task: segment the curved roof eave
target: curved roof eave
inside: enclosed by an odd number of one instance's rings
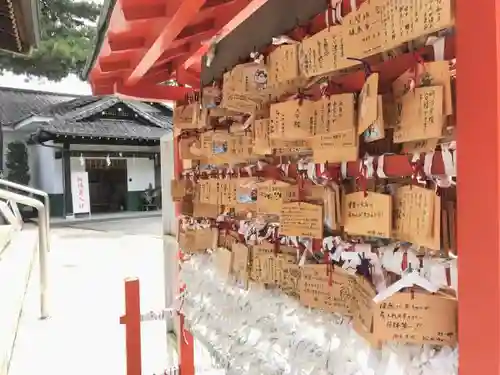
[[[97,31],[96,36],[94,42],[94,48],[91,54],[87,59],[85,66],[82,72],[80,73],[80,77],[83,81],[87,81],[90,72],[94,66],[96,60],[99,55],[101,48],[109,26],[109,22],[113,11],[116,4],[117,0],[105,0],[102,7],[97,27]]]

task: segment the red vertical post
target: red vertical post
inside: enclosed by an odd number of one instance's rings
[[[184,317],[181,313],[180,317],[179,334],[178,340],[179,350],[179,357],[180,375],[195,375],[194,343],[192,335],[188,331],[184,329]],[[176,178],[180,179],[183,169],[182,161],[180,157],[179,142],[179,138],[175,137],[173,142],[174,146],[173,153],[174,151],[174,170]],[[181,213],[180,203],[176,203],[176,217],[178,217]],[[182,291],[183,287],[179,285],[179,290]]]
[[[457,0],[456,36],[457,58],[457,143],[459,148],[457,154],[458,196],[458,208],[459,296],[459,335],[460,345],[459,368],[460,375],[500,375],[500,145],[500,0],[483,0],[479,3],[468,0]],[[478,333],[481,339],[478,345]]]
[[[126,353],[127,375],[141,375],[142,371],[141,334],[140,292],[140,284],[137,278],[125,279],[125,316],[121,317],[120,323],[125,325],[126,337]]]

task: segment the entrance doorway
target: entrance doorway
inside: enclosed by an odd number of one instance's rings
[[[127,168],[125,159],[113,159],[109,160],[103,159],[86,159],[86,171],[88,172],[91,213],[102,213],[123,211],[127,209]]]

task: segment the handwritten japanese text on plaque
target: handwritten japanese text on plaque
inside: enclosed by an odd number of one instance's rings
[[[318,135],[310,138],[310,143],[313,149],[313,152],[320,150],[327,149],[333,153],[335,152],[335,149],[347,148],[351,147],[356,146],[357,140],[357,135],[354,127],[351,129],[340,131],[333,132],[329,134],[322,135]]]
[[[416,292],[399,292],[380,303],[376,307],[374,317],[374,333],[378,339],[410,343],[444,345],[455,345],[457,341],[457,300],[442,294],[430,294],[414,291]]]
[[[372,73],[367,79],[359,96],[358,103],[358,134],[362,134],[376,121],[379,116],[378,109],[379,111],[378,97],[379,73]]]
[[[433,139],[427,139],[418,141],[406,142],[403,145],[403,153],[408,154],[414,154],[418,153],[418,154],[430,152],[434,151],[439,143],[439,138]]]
[[[315,134],[315,123],[313,114],[314,110],[315,102],[307,100],[302,101],[296,100],[289,100],[281,103],[272,104],[270,108],[270,126],[273,131],[270,138],[300,139],[303,137],[307,137]]]
[[[416,88],[415,90],[404,95],[401,100],[401,113],[400,124],[396,128],[394,134],[394,142],[399,143],[432,138],[441,138],[444,123],[443,110],[443,88],[440,86],[432,86],[430,87],[424,87]]]
[[[348,130],[355,127],[355,103],[354,94],[340,94],[338,95],[330,95],[332,96],[322,98],[315,103],[315,114],[316,129],[315,134],[318,135],[334,133],[338,131]]]
[[[350,234],[372,236],[376,237],[391,238],[392,214],[392,200],[391,196],[372,192],[368,192],[366,197],[364,191],[345,195],[344,220],[345,231]]]
[[[292,185],[278,181],[266,181],[261,183],[256,184],[257,188],[257,212],[263,214],[280,215],[283,203],[292,201],[298,198],[298,185]]]
[[[253,133],[254,137],[254,146],[253,150],[256,154],[260,155],[264,155],[271,154],[272,152],[270,140],[270,119],[261,119],[254,121],[254,129]]]
[[[311,152],[311,149],[307,140],[295,140],[275,139],[271,139],[271,145],[274,155],[279,156],[286,156],[300,154],[306,154]]]
[[[272,253],[256,253],[254,252],[252,257],[251,274],[251,279],[258,282],[265,284],[275,284],[275,279],[274,277],[275,273],[275,255]]]
[[[351,12],[343,18],[343,26],[345,27],[344,38],[346,55],[350,57],[363,58],[381,52],[384,45],[384,31],[385,25],[382,24],[382,18],[376,3],[380,3],[380,0],[367,0],[361,5],[359,9]]]
[[[373,312],[374,306],[373,299],[376,294],[376,290],[364,276],[357,275],[352,278],[352,307],[354,320],[358,323],[358,327],[363,329],[368,333],[372,333],[373,319]]]
[[[316,238],[323,238],[323,211],[322,206],[301,202],[284,203],[281,208],[281,216],[280,232],[282,235],[295,236],[302,236]]]
[[[300,294],[299,285],[301,277],[302,271],[300,266],[289,262],[285,261],[281,263],[281,270],[282,276],[279,280],[279,288],[286,294],[295,298],[299,298]]]
[[[205,229],[189,230],[179,233],[179,245],[182,250],[187,253],[194,253],[203,252],[208,249],[216,247],[218,236],[218,230],[211,228],[203,228]]]
[[[300,302],[304,305],[309,307],[316,308],[326,311],[347,315],[351,315],[351,290],[349,278],[350,276],[346,274],[341,270],[329,269],[327,265],[305,265],[302,269],[302,273],[299,284],[300,294]]]
[[[310,37],[303,40],[299,46],[299,64],[301,73],[307,77],[311,77],[332,72],[352,66],[358,63],[347,59],[344,50],[345,46],[344,41],[344,28],[341,26],[334,26],[325,29]]]
[[[289,285],[293,280],[289,279],[294,275],[288,275],[289,271],[286,265],[293,265],[296,261],[296,255],[288,253],[283,253],[275,254],[275,245],[266,242],[262,244],[255,245],[252,249],[251,276],[252,280],[271,285],[277,285],[286,289],[293,290],[293,285]]]
[[[236,195],[237,181],[235,180],[226,179],[224,180],[218,180],[219,189],[218,190],[218,203],[222,205],[233,206],[237,203]]]
[[[411,242],[419,238],[426,238],[432,233],[432,225],[433,203],[435,193],[430,190],[416,186],[403,186],[398,189],[396,193],[394,210],[395,218],[395,231],[398,238],[402,240]]]
[[[434,247],[439,246],[439,239],[435,245],[432,240],[437,234],[438,240],[440,235],[440,226],[436,228],[436,224],[440,224],[440,202],[434,191],[416,186],[404,186],[397,189],[394,200],[395,234],[398,239],[426,246]]]
[[[235,279],[237,284],[241,287],[246,289],[248,287],[249,269],[248,271],[249,255],[249,251],[248,247],[243,244],[239,243],[235,243],[232,247],[232,252],[233,252],[231,272]]]
[[[268,63],[269,81],[270,85],[274,85],[294,79],[299,75],[298,54],[298,44],[290,44],[288,45],[283,45],[279,46],[272,52],[268,55]]]

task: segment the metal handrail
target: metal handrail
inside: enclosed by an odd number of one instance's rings
[[[47,232],[51,231],[50,230],[50,199],[48,193],[44,192],[44,191],[10,181],[4,179],[0,179],[0,185],[1,185],[17,189],[22,191],[44,197],[45,210],[46,214]],[[48,235],[47,238],[47,242],[46,246],[48,251],[50,251],[50,243]]]
[[[49,232],[47,212],[45,205],[37,199],[25,196],[12,192],[0,189],[0,199],[9,200],[35,208],[38,213],[39,224],[38,249],[40,272],[40,307],[41,319],[44,319],[48,317],[47,294],[47,257]]]

